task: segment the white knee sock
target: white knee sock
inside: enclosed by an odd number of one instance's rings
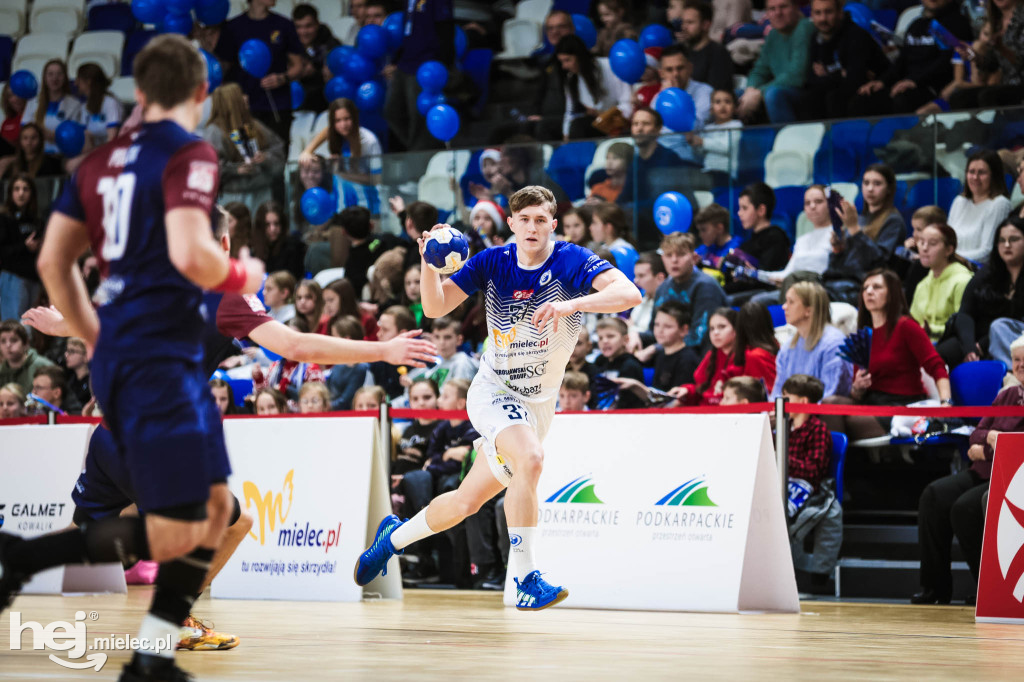
[[[147,613],[140,628],[138,637],[140,642],[145,642],[146,646],[139,648],[139,653],[148,654],[161,657],[173,659],[175,648],[180,636],[180,624],[175,624],[153,615]]]
[[[415,542],[435,534],[436,531],[432,530],[429,526],[426,519],[427,508],[424,508],[412,518],[404,523],[392,533],[391,538],[392,544],[396,550],[400,550]]]
[[[534,556],[534,541],[537,527],[509,527],[510,549],[508,570],[511,575],[521,581],[531,572],[536,570],[536,562]]]

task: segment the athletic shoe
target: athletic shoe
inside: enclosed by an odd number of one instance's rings
[[[132,663],[126,663],[123,667],[117,682],[196,682],[194,677],[175,665],[167,658],[169,664],[140,670]]]
[[[569,594],[568,590],[561,586],[555,587],[543,580],[539,571],[533,570],[521,582],[518,578],[514,579],[517,586],[517,599],[516,608],[520,610],[541,610],[554,605],[564,600]]]
[[[503,591],[506,579],[506,572],[503,566],[497,565],[490,571],[484,579],[480,587],[484,590],[491,591]]]
[[[188,650],[221,650],[233,648],[238,645],[240,640],[237,636],[216,632],[190,614],[180,629],[179,640],[176,648]]]
[[[368,584],[379,575],[387,575],[387,563],[393,555],[404,553],[395,549],[391,542],[391,535],[403,523],[396,515],[389,515],[382,520],[376,532],[375,540],[365,552],[360,555],[355,566],[354,573],[355,582],[362,587]]]
[[[16,572],[5,564],[4,555],[9,548],[22,541],[20,537],[6,533],[0,533],[0,612],[10,605],[25,581],[30,577]]]
[[[159,570],[159,563],[146,560],[140,560],[130,568],[125,570],[126,583],[130,585],[143,585],[154,584]]]

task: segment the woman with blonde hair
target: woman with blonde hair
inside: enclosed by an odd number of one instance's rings
[[[51,154],[60,153],[55,141],[55,131],[59,124],[67,120],[78,121],[80,117],[81,103],[72,96],[66,65],[62,59],[50,59],[44,66],[42,83],[37,96],[27,102],[21,117],[22,125],[33,121],[42,131],[45,144],[45,152]]]
[[[27,396],[19,384],[11,382],[0,387],[0,419],[6,419],[17,418],[26,416],[26,409],[25,405]]]
[[[223,202],[238,201],[251,206],[263,203],[272,197],[271,186],[283,176],[285,148],[283,141],[269,128],[252,116],[241,88],[235,83],[226,83],[213,91],[210,118],[203,131],[203,136],[216,149],[220,163],[220,195]]]
[[[796,374],[805,374],[819,379],[824,385],[824,395],[849,395],[853,373],[851,364],[839,357],[838,351],[845,337],[831,322],[828,293],[819,283],[809,281],[795,282],[785,293],[783,308],[787,323],[797,329],[790,342],[782,347],[776,357],[776,381],[770,395],[771,401],[781,395],[781,388],[788,378]]]

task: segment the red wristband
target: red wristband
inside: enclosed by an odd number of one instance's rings
[[[244,288],[247,278],[247,272],[243,264],[237,259],[231,258],[229,261],[229,270],[227,275],[223,281],[215,288],[215,291],[226,292],[239,292]]]

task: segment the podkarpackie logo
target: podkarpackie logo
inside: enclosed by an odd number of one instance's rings
[[[1012,591],[1014,597],[1019,602],[1024,602],[1024,466],[1021,466],[1010,481],[999,511],[996,538],[998,560],[1002,577],[1010,582],[1016,581]]]
[[[591,504],[605,504],[602,500],[598,498],[595,492],[595,486],[590,476],[582,476],[575,479],[561,488],[544,501],[548,503]]]
[[[294,483],[294,469],[290,469],[285,476],[279,492],[268,492],[264,495],[253,481],[243,482],[243,493],[247,510],[255,506],[256,524],[258,524],[259,536],[252,529],[248,534],[262,545],[266,542],[268,525],[271,536],[276,530],[277,536],[276,545],[280,547],[323,547],[324,553],[339,545],[342,522],[338,522],[337,527],[328,529],[313,527],[309,523],[293,522],[291,528],[286,527],[292,506],[295,488]],[[282,526],[279,530],[278,523]]]
[[[718,505],[710,499],[705,477],[701,476],[690,480],[674,489],[656,502],[656,506],[690,506],[717,507]]]

